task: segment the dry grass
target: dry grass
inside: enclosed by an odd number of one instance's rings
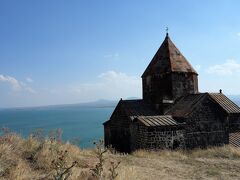
[[[148,179],[152,180],[163,179],[240,179],[240,150],[229,146],[224,147],[212,148],[204,150],[199,149],[187,152],[183,151],[168,151],[166,150],[157,152],[140,150],[130,155],[124,154],[113,154],[109,152],[105,153],[104,170],[102,179],[109,179],[109,169],[113,163],[122,161],[116,171],[118,175],[116,179],[121,180],[143,180]],[[98,161],[93,150],[85,150],[69,143],[62,143],[56,140],[49,139],[40,140],[31,136],[25,140],[18,135],[9,133],[4,135],[0,136],[0,179],[20,180],[41,179],[54,179],[55,175],[55,171],[52,162],[57,160],[59,156],[59,152],[63,152],[67,151],[67,155],[64,158],[64,162],[66,167],[70,166],[75,161],[79,162],[71,170],[68,179],[96,179],[92,174],[90,169],[94,168]]]

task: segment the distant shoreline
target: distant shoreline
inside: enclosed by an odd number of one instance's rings
[[[63,108],[70,108],[74,106],[69,107],[69,106],[64,107],[66,106],[57,107],[59,106],[49,107],[51,106],[42,106],[40,107],[21,107],[13,108],[15,107],[10,108],[12,107],[8,108],[0,108],[0,111],[6,111],[17,110],[15,111],[20,110],[18,111],[25,110],[48,110],[57,108],[61,109],[61,108],[65,109]],[[77,106],[75,107],[82,108],[95,108],[99,109],[110,108],[114,108],[117,106]]]
[[[42,109],[57,108],[64,108],[73,107],[90,108],[114,108],[117,104],[118,101],[110,100],[97,100],[99,101],[88,102],[73,104],[66,104],[50,105],[34,106],[16,107],[4,107],[0,108],[0,112],[2,110],[15,110],[32,109],[37,109],[44,108]]]
[[[113,108],[117,106],[118,100],[108,100],[103,99],[99,100],[90,102],[77,103],[73,104],[65,104],[47,105],[33,106],[15,107],[0,107],[0,111],[5,110],[14,110],[33,109],[37,109],[44,108],[42,109],[57,108],[62,108],[73,107],[90,108]],[[240,96],[231,95],[227,95],[231,100],[239,106],[240,106]],[[126,98],[129,99],[136,99],[136,98]]]

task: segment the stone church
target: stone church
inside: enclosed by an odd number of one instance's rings
[[[135,100],[120,100],[111,116],[109,120],[104,123],[104,134],[105,146],[110,146],[121,152],[131,152],[138,149],[158,150],[161,149],[175,149],[180,148],[184,149],[203,148],[210,146],[220,146],[226,144],[231,144],[235,146],[240,146],[240,108],[233,102],[223,94],[221,90],[217,93],[200,93],[198,90],[198,74],[191,65],[174,44],[167,33],[165,39],[148,66],[142,76],[142,83],[143,99]]]

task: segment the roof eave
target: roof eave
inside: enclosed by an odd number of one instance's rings
[[[160,74],[174,73],[189,73],[194,74],[198,76],[198,73],[197,72],[185,71],[168,71]],[[144,72],[141,77],[142,78],[146,77],[148,75],[147,71],[146,73]]]

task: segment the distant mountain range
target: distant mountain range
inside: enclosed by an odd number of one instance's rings
[[[100,99],[96,101],[82,103],[72,104],[53,105],[46,106],[32,107],[18,107],[12,109],[19,109],[34,108],[46,108],[65,107],[85,107],[100,108],[111,107],[115,107],[117,104],[119,100],[112,100]],[[227,95],[230,99],[238,105],[240,106],[240,95]],[[141,98],[135,97],[130,97],[126,99],[128,100],[133,99],[139,99]],[[1,109],[11,109],[13,108],[0,108]]]
[[[72,106],[87,107],[115,107],[117,105],[118,101],[116,100],[109,100],[102,99],[95,101],[91,102],[81,103],[76,104],[64,105],[65,106]]]
[[[86,107],[115,107],[117,104],[119,100],[111,100],[101,99],[99,100],[90,102],[82,103],[73,104],[65,105],[55,105],[58,106],[67,106],[72,107],[70,106]],[[239,105],[240,105],[240,95],[230,95],[226,96],[228,97],[234,102]],[[127,100],[136,99],[140,99],[142,98],[134,97],[130,97],[128,98],[127,99]]]
[[[228,97],[234,102],[238,105],[240,106],[240,95],[227,95],[227,97]]]
[[[114,100],[98,99],[100,100],[89,102],[81,103],[73,104],[57,105],[52,105],[55,106],[63,106],[67,107],[65,106],[69,107],[73,106],[77,107],[75,106],[82,107],[101,107],[99,108],[108,107],[115,107],[117,104],[119,100]],[[137,99],[141,99],[137,97],[130,97],[128,98],[126,99],[128,100]]]
[[[11,109],[40,109],[62,108],[80,107],[83,107],[98,108],[115,107],[117,105],[118,101],[116,100],[110,100],[100,99],[100,100],[89,102],[82,103],[70,104],[51,105],[42,106],[26,107],[19,107],[5,108],[1,108],[0,106],[0,110]]]
[[[117,104],[119,100],[111,100],[101,99],[96,101],[83,103],[74,104],[64,105],[59,105],[62,106],[71,106],[88,107],[115,107]],[[227,97],[229,97],[232,101],[240,106],[240,95],[227,95]],[[136,99],[140,99],[142,98],[134,97],[130,97],[128,98],[127,99],[127,100]]]

